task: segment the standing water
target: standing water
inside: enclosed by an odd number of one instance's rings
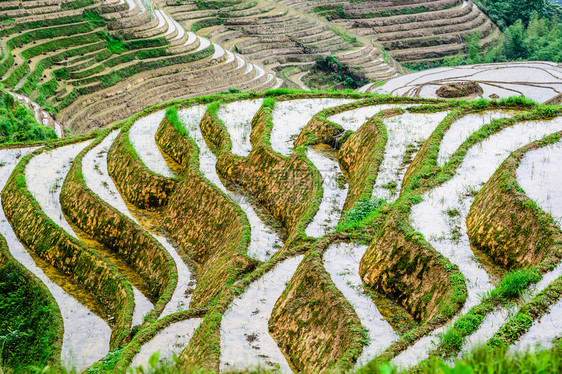
[[[318,210],[313,220],[307,227],[305,233],[310,236],[315,237],[320,237],[330,230],[334,228],[338,221],[342,211],[348,189],[347,184],[340,188],[339,180],[343,180],[343,176],[340,172],[337,162],[333,160],[326,155],[313,148],[307,149],[307,158],[315,164],[322,176],[323,197]]]
[[[119,130],[115,130],[105,137],[102,142],[88,152],[84,157],[82,161],[82,171],[87,186],[103,200],[136,223],[140,225],[128,209],[127,205],[121,196],[109,175],[107,167],[107,153],[112,143],[118,135]],[[169,313],[179,310],[187,310],[191,297],[190,293],[186,294],[186,291],[192,288],[191,272],[177,253],[171,244],[168,243],[166,239],[158,235],[153,235],[157,240],[161,242],[170,255],[175,261],[178,274],[178,282],[171,299],[166,306],[162,314]],[[141,318],[151,309],[145,310]]]
[[[355,100],[341,99],[321,98],[323,99],[309,99],[282,101],[276,102],[272,115],[273,127],[270,138],[271,143],[273,150],[285,156],[290,156],[294,141],[301,131],[312,118],[314,115],[324,109],[349,103]]]
[[[520,187],[523,188],[529,198],[537,203],[542,210],[549,213],[554,219],[558,226],[562,228],[562,180],[559,169],[562,164],[562,141],[527,153],[519,165],[517,172],[517,181]],[[562,301],[559,301],[550,307],[549,312],[539,320],[535,321],[527,333],[523,335],[510,351],[518,351],[530,349],[537,347],[547,349],[552,346],[552,341],[560,336],[562,332]],[[562,275],[562,265],[558,265],[558,275]],[[540,283],[536,288],[541,289]],[[541,282],[545,282],[546,275]]]
[[[259,367],[263,367],[271,369],[277,367],[281,373],[291,373],[292,371],[286,359],[269,333],[268,322],[274,307],[296,270],[303,256],[297,256],[283,261],[259,279],[253,282],[241,296],[234,300],[230,307],[225,313],[222,319],[221,330],[221,360],[220,367],[221,371],[246,370]]]
[[[330,246],[324,255],[324,266],[329,273],[333,281],[349,302],[353,307],[359,318],[363,327],[368,330],[369,342],[364,348],[361,355],[356,362],[356,370],[369,362],[397,339],[397,335],[389,324],[383,317],[374,303],[372,297],[364,290],[362,281],[359,272],[359,264],[368,246],[349,243],[341,243]]]
[[[490,123],[492,120],[509,117],[512,113],[511,111],[507,111],[489,111],[478,113],[469,114],[461,118],[453,123],[445,134],[440,146],[438,157],[438,164],[441,165],[445,164],[457,149],[471,134],[481,128],[485,124]]]
[[[177,357],[188,344],[194,333],[201,323],[202,319],[198,318],[194,318],[174,323],[166,327],[150,340],[142,346],[139,352],[134,358],[131,364],[132,367],[142,366],[148,370],[150,357],[156,352],[160,351],[159,360],[172,361],[174,353]]]
[[[222,105],[217,112],[217,116],[222,120],[229,133],[232,144],[232,153],[240,156],[247,157],[249,154],[252,148],[250,141],[251,125],[251,120],[262,105],[263,99],[257,99],[255,100],[250,100],[238,101]]]
[[[270,138],[272,148],[285,156],[289,156],[295,139],[314,115],[325,108],[346,104],[354,101],[347,99],[337,99],[323,98],[321,99],[310,99],[283,101],[276,102],[272,115],[273,127]],[[308,149],[307,156],[321,173],[323,182],[323,197],[318,211],[306,230],[306,235],[317,237],[321,236],[337,224],[345,198],[348,190],[339,188],[337,181],[339,170],[337,162],[314,149]]]
[[[411,219],[413,228],[422,233],[428,242],[438,251],[459,267],[466,280],[468,295],[462,312],[465,312],[478,303],[481,296],[493,287],[490,277],[473,254],[466,231],[465,220],[476,193],[492,175],[502,162],[509,154],[522,146],[549,134],[562,129],[562,120],[557,119],[552,121],[519,123],[505,129],[470,148],[453,178],[441,186],[430,191],[424,195],[424,201],[412,208]],[[397,366],[411,366],[425,357],[438,333],[444,330],[444,327],[417,342],[393,360]]]
[[[550,214],[562,229],[562,177],[559,169],[562,164],[562,141],[554,144],[529,152],[522,160],[517,170],[517,181],[519,185],[525,192],[528,197],[539,205],[541,209]]]
[[[159,126],[165,115],[165,111],[161,110],[136,120],[129,132],[129,138],[133,147],[141,160],[150,170],[157,174],[170,178],[174,177],[174,173],[169,167],[164,158],[155,140],[155,136]],[[158,240],[171,256],[175,263],[178,274],[178,283],[170,301],[166,306],[162,313],[163,317],[176,311],[187,310],[191,299],[190,292],[194,287],[194,276],[174,247],[164,236],[153,233],[151,234]],[[118,202],[120,211],[130,213],[127,206],[123,206],[122,202]],[[128,216],[132,217],[132,213]]]
[[[381,104],[370,106],[357,108],[352,110],[347,111],[328,117],[328,120],[339,124],[346,130],[356,131],[370,118],[384,110],[409,106],[408,104]]]
[[[446,116],[447,112],[429,113],[410,113],[408,112],[401,115],[384,119],[383,122],[387,131],[387,140],[385,148],[384,157],[379,170],[373,190],[373,197],[383,199],[390,202],[396,199],[401,189],[402,180],[406,172],[409,161],[405,156],[408,149],[416,146],[429,137],[433,131]]]
[[[27,187],[40,206],[42,211],[69,234],[77,238],[75,233],[63,215],[60,200],[60,195],[63,182],[71,166],[74,159],[79,152],[91,143],[91,141],[81,142],[47,151],[33,157],[25,168],[25,176]]]
[[[251,230],[251,237],[250,244],[247,251],[248,255],[258,260],[263,261],[269,260],[274,253],[274,248],[279,247],[282,243],[278,235],[263,223],[249,202],[243,195],[232,192],[224,186],[216,171],[217,158],[208,147],[202,135],[199,124],[206,110],[205,106],[201,105],[188,108],[177,112],[181,122],[189,132],[190,135],[197,145],[199,149],[199,165],[201,173],[212,183],[227,195],[242,208],[246,215],[250,224]]]
[[[144,164],[151,170],[156,173],[169,178],[174,177],[174,174],[168,166],[155,141],[155,136],[159,126],[165,115],[165,111],[161,110],[136,120],[129,132],[129,138],[139,157]]]
[[[61,356],[61,361],[70,363],[78,370],[83,370],[108,354],[111,335],[111,330],[107,323],[84,306],[55,283],[40,269],[24,247],[19,241],[12,228],[8,222],[0,202],[0,234],[5,237],[11,254],[18,262],[24,266],[42,281],[53,296],[59,308],[63,319],[64,329]],[[25,149],[6,149],[0,150],[0,157],[2,161],[0,168],[0,189],[3,189],[12,171],[21,157],[34,150],[30,148]]]

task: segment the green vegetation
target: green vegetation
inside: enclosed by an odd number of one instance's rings
[[[382,207],[386,203],[382,200],[377,198],[366,199],[368,198],[363,198],[356,203],[344,216],[340,224],[336,228],[337,231],[351,230],[360,228],[363,224],[363,220],[372,214],[377,214]]]
[[[499,374],[526,373],[535,373],[552,374],[561,372],[562,368],[562,344],[559,342],[553,349],[536,353],[534,352],[527,352],[516,355],[507,354],[506,350],[497,350],[487,346],[476,347],[469,352],[461,359],[456,361],[453,368],[450,363],[445,363],[442,359],[436,358],[427,363],[424,367],[420,369],[420,373],[435,374],[486,374],[490,373]],[[398,373],[398,371],[390,369],[387,373]]]
[[[546,0],[473,0],[499,27],[503,29],[516,23],[521,20],[525,25],[529,23],[535,13],[541,18],[545,18],[550,19],[555,18],[562,19],[562,9],[561,7]]]
[[[356,89],[368,83],[368,80],[361,72],[342,63],[336,58],[332,56],[328,56],[324,58],[317,60],[312,70],[312,76],[319,75],[319,78],[314,77],[312,82],[306,82],[315,87],[329,87],[333,89]]]
[[[54,130],[48,127],[39,124],[36,120],[33,113],[22,104],[18,102],[8,93],[0,89],[0,144],[5,143],[39,141],[52,139],[56,139],[56,134]]]
[[[343,40],[352,45],[356,47],[359,47],[363,45],[355,36],[351,35],[347,32],[337,27],[332,27],[330,30],[341,37]]]
[[[554,19],[540,18],[537,12],[532,14],[527,26],[522,20],[518,20],[513,24],[506,28],[501,38],[490,48],[482,55],[480,45],[481,40],[478,34],[469,35],[465,39],[468,55],[465,57],[460,56],[451,58],[447,56],[443,61],[443,66],[453,66],[467,64],[488,63],[497,62],[531,60],[543,60],[557,62],[562,62],[562,23]]]
[[[522,269],[520,270],[513,271],[505,275],[499,285],[495,289],[491,291],[489,297],[494,298],[506,298],[506,299],[518,297],[530,284],[538,282],[541,278],[539,274],[535,271],[527,269]]]
[[[60,351],[59,340],[63,321],[58,320],[60,313],[56,304],[44,286],[16,261],[11,258],[1,266],[3,253],[0,253],[0,304],[0,373],[5,366],[19,371],[31,365],[38,366],[43,366],[58,358]],[[4,251],[6,244],[4,239],[0,238]]]
[[[513,0],[505,1],[475,0],[481,7],[502,30],[502,35],[483,52],[481,47],[482,39],[479,32],[467,35],[464,37],[466,55],[448,56],[439,61],[428,63],[411,64],[405,63],[404,66],[411,70],[420,70],[442,66],[455,66],[471,64],[517,61],[531,61],[536,60],[558,62],[562,62],[562,7],[550,4],[544,0],[529,0],[525,1]]]
[[[219,9],[220,9],[237,4],[241,2],[241,0],[218,0],[213,1],[199,0],[195,0],[194,2],[198,10]]]
[[[422,374],[511,374],[515,373],[528,374],[559,374],[562,370],[562,339],[551,350],[543,350],[536,352],[530,351],[514,355],[506,354],[506,350],[495,350],[487,346],[477,347],[466,353],[462,359],[456,359],[454,365],[439,358],[434,358],[422,367],[416,369],[415,373]],[[148,367],[138,367],[129,369],[131,373],[156,374],[177,374],[181,373],[198,374],[203,374],[211,372],[203,369],[195,369],[177,366],[179,361],[175,356],[171,362],[159,360],[159,354],[155,353],[151,356]],[[369,366],[369,374],[403,374],[412,372],[408,370],[401,370],[387,363],[381,363]],[[49,374],[68,374],[70,370],[54,366],[44,368],[40,373]],[[271,374],[277,372],[264,369],[256,369],[244,371],[235,371],[239,373]],[[103,370],[90,371],[96,373],[106,372]]]
[[[4,374],[6,368],[10,372],[28,372],[38,367],[59,363],[63,332],[63,322],[57,303],[45,285],[20,263],[13,258],[4,237],[0,236],[0,372]]]
[[[556,19],[540,18],[538,13],[533,13],[527,25],[521,20],[516,21],[505,30],[502,37],[497,44],[492,47],[484,57],[484,61],[496,62],[518,60],[544,60],[556,62],[562,62],[562,22]],[[477,62],[479,58],[473,58],[473,61]]]
[[[431,246],[407,223],[411,206],[420,202],[422,193],[450,178],[463,159],[466,149],[490,135],[518,121],[539,119],[560,114],[559,107],[541,106],[522,98],[493,101],[482,100],[445,102],[441,100],[409,99],[379,95],[345,105],[346,109],[382,103],[402,103],[423,104],[408,109],[412,112],[434,112],[446,109],[452,111],[423,145],[412,163],[411,172],[405,179],[403,191],[396,203],[389,204],[379,199],[360,199],[344,216],[336,231],[316,240],[312,238],[300,238],[287,245],[269,261],[261,263],[239,264],[231,261],[233,250],[215,258],[205,258],[199,274],[197,287],[208,284],[208,291],[194,299],[197,303],[191,310],[172,314],[160,319],[155,316],[147,319],[143,325],[135,328],[122,345],[114,344],[112,351],[90,371],[100,373],[113,370],[125,370],[134,356],[145,342],[171,323],[188,318],[203,317],[204,321],[180,359],[182,363],[214,370],[213,364],[218,366],[220,354],[219,330],[221,317],[236,295],[242,293],[248,285],[284,259],[297,253],[306,253],[318,259],[318,269],[322,270],[321,255],[324,246],[342,240],[371,242],[391,231],[407,246],[413,248],[399,255],[406,259],[410,253],[423,257],[421,262],[442,270],[441,283],[449,283],[443,300],[439,299],[436,314],[414,327],[381,356],[386,359],[391,358],[417,339],[446,322],[462,307],[466,293],[464,278],[457,267],[435,251],[431,252]],[[231,141],[224,126],[217,117],[216,112],[220,105],[236,100],[264,97],[262,107],[252,122],[252,144],[261,151],[269,150],[269,135],[272,126],[271,111],[279,100],[318,97],[337,97],[362,98],[360,94],[351,94],[318,92],[310,94],[286,90],[275,90],[265,94],[243,93],[233,90],[231,95],[215,95],[163,104],[150,108],[126,121],[115,125],[113,129],[122,128],[121,138],[114,143],[109,157],[126,166],[125,154],[129,153],[140,164],[139,158],[131,144],[122,140],[136,118],[166,107],[166,120],[161,123],[157,136],[157,142],[161,150],[181,165],[186,173],[177,180],[189,187],[178,192],[176,201],[167,205],[175,207],[188,196],[204,196],[193,188],[195,179],[201,179],[201,190],[209,184],[198,172],[196,147],[190,150],[194,143],[178,118],[177,108],[208,103],[206,119],[201,124],[203,135],[219,159],[217,171],[242,169],[240,178],[234,174],[223,173],[235,182],[256,179],[255,183],[262,183],[255,170],[279,167],[278,171],[291,168],[280,163],[286,159],[271,153],[264,162],[258,159],[249,163],[243,158],[232,155],[229,149]],[[452,369],[442,362],[446,355],[458,352],[465,338],[477,329],[487,314],[499,305],[504,305],[518,297],[529,285],[538,281],[543,272],[533,268],[508,272],[497,287],[483,298],[482,302],[457,320],[442,338],[439,352],[418,371],[424,373],[534,372],[538,370],[549,374],[560,368],[560,360],[551,357],[560,347],[547,352],[524,355],[513,359],[505,356],[504,343],[530,326],[537,315],[535,309],[523,309],[495,339],[499,344],[491,344],[468,355]],[[471,137],[442,169],[435,162],[441,139],[452,122],[461,116],[478,110],[515,108],[531,110],[508,119],[494,121]],[[354,346],[343,355],[337,356],[329,368],[351,367],[364,341],[354,338]],[[158,363],[156,354],[151,360],[150,367],[141,369],[129,368],[131,372],[154,373],[180,372],[178,368],[169,363]],[[98,217],[104,228],[111,226],[120,227],[124,233],[134,231],[120,222],[120,217],[107,218],[110,214],[96,212],[85,218]],[[74,161],[73,170],[65,183],[84,183],[81,174],[81,157],[102,139],[102,135]],[[66,203],[73,199],[90,207],[97,205],[81,196],[75,196],[80,191],[75,185],[62,194]],[[213,227],[215,221],[210,220],[197,231],[207,236],[211,233],[233,232],[232,226]],[[303,229],[301,224],[312,209],[301,212],[293,210],[299,221],[294,224],[287,219],[286,226],[296,232]],[[142,178],[131,174],[141,192],[155,178],[148,169]],[[368,365],[365,371],[389,373],[397,373],[397,369],[376,362]],[[270,176],[269,186],[280,185],[274,192],[277,200],[289,194],[290,189],[275,181],[276,176]],[[302,305],[315,306],[318,301],[309,297],[309,289],[303,286],[296,290],[303,293]],[[419,298],[425,306],[434,296],[441,297],[434,287]],[[249,238],[249,233],[240,239],[234,238],[238,244],[235,254],[242,254]],[[328,295],[337,290],[329,279],[320,289]],[[242,185],[254,197],[265,191],[265,187],[256,188]],[[403,167],[410,163],[411,154],[419,145],[408,147]],[[185,239],[182,233],[175,242],[188,249],[198,243],[194,240],[187,245],[180,241]],[[218,217],[232,217],[223,206],[217,204]],[[177,226],[196,227],[189,220],[178,219]],[[0,291],[17,298],[21,297],[19,293],[4,292],[0,269]],[[302,144],[289,160],[302,156]],[[459,211],[455,209],[448,209],[449,217],[458,217]],[[301,164],[296,175],[314,166]],[[343,141],[342,148],[353,143],[354,137]],[[65,372],[54,366],[44,372]],[[278,206],[270,206],[278,211],[285,208],[286,202]],[[305,273],[313,282],[322,278]],[[296,179],[290,186],[303,185],[302,181]],[[17,170],[20,176],[25,165],[21,163]],[[211,199],[203,198],[207,203],[205,210],[209,209]],[[544,300],[537,299],[536,306],[544,305]],[[119,184],[120,175],[116,174],[112,178]],[[383,115],[390,115],[403,112],[394,110]],[[401,263],[406,269],[412,266],[406,261]],[[128,195],[124,194],[126,200],[136,204]],[[218,238],[216,243],[224,243],[226,239]],[[547,294],[551,303],[556,297]],[[177,146],[177,152],[166,152]],[[204,244],[202,248],[219,247]],[[195,234],[189,233],[185,237],[194,238]],[[93,236],[100,238],[102,234],[96,232]],[[418,276],[424,276],[425,266]],[[319,319],[319,329],[325,328]],[[245,260],[243,256],[238,256],[237,261]],[[309,200],[318,198],[315,193]],[[181,372],[191,372],[182,367]],[[354,134],[365,134],[359,130]],[[395,282],[402,282],[397,276]],[[128,171],[134,170],[129,164]],[[342,298],[336,291],[335,296]]]
[[[324,5],[313,8],[313,12],[328,20],[343,19],[350,19],[354,17],[345,11],[343,5]],[[361,15],[364,18],[387,17],[397,15],[422,13],[428,11],[428,8],[423,6],[412,8],[395,8],[375,11],[367,12]]]

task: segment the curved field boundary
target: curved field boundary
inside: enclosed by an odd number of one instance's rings
[[[509,319],[494,335],[489,341],[488,344],[496,349],[507,348],[525,335],[535,323],[540,323],[541,318],[549,313],[549,309],[553,307],[555,304],[559,303],[562,297],[562,277],[559,277],[539,293],[533,297],[530,301],[520,308],[516,315]],[[559,319],[559,316],[554,317]]]
[[[558,132],[552,136],[530,144],[513,153],[496,171],[479,192],[471,208],[466,221],[469,237],[472,244],[489,255],[494,261],[503,267],[508,269],[521,266],[526,267],[543,263],[547,256],[555,266],[562,257],[562,232],[551,216],[545,212],[525,194],[518,184],[516,174],[519,163],[528,152],[559,141],[562,133]]]
[[[321,175],[313,164],[306,156],[306,147],[299,147],[288,157],[274,151],[271,145],[270,138],[273,127],[272,114],[275,103],[274,98],[266,94],[263,104],[252,120],[250,139],[252,150],[247,158],[243,158],[232,154],[230,139],[226,128],[215,114],[217,108],[210,108],[202,122],[202,130],[209,142],[215,146],[218,158],[217,169],[221,176],[239,186],[255,198],[257,203],[265,208],[271,215],[282,224],[287,233],[286,246],[308,239],[304,232],[306,227],[313,219],[321,203],[323,191]],[[341,93],[318,93],[300,94],[276,97],[277,101],[319,98],[340,98],[345,96]],[[363,96],[355,94],[348,97],[359,98]]]
[[[5,212],[20,240],[29,248],[48,263],[60,270],[95,296],[96,299],[113,321],[112,326],[111,347],[117,347],[122,344],[130,329],[134,307],[134,301],[132,289],[127,281],[122,278],[115,266],[78,240],[68,234],[41,211],[37,202],[26,188],[25,175],[25,168],[33,156],[45,150],[41,148],[22,158],[14,170],[2,192],[2,197]],[[84,140],[80,138],[51,144],[52,147],[61,146]]]
[[[320,111],[310,120],[297,139],[294,144],[295,148],[303,144],[312,145],[321,143],[329,145],[333,148],[340,149],[342,145],[354,131],[347,131],[339,124],[328,119],[329,117],[359,108],[384,104],[390,104],[394,103],[399,104],[407,103],[416,104],[436,104],[445,102],[439,99],[405,98],[387,95],[379,95],[374,97],[370,97],[350,103],[325,109]]]
[[[287,244],[304,234],[298,230],[304,230],[306,220],[305,215],[310,215],[312,204],[319,205],[316,194],[321,185],[319,175],[313,171],[309,169],[309,164],[303,156],[303,152],[296,152],[289,158],[281,157],[265,146],[263,137],[257,147],[255,143],[248,157],[241,157],[232,153],[230,137],[222,121],[216,116],[216,112],[213,108],[209,108],[201,123],[201,128],[204,135],[216,148],[218,157],[217,170],[224,178],[236,184],[248,192],[255,198],[257,203],[262,206],[276,219],[281,222],[288,235]],[[252,139],[255,133],[253,130],[267,132],[256,128],[271,127],[271,113],[270,100],[265,100],[261,109],[257,112],[252,121]]]
[[[290,281],[303,256],[299,255],[285,260],[260,278],[251,283],[244,293],[236,298],[228,310],[224,313],[221,323],[221,371],[244,370],[260,367],[278,368],[279,372],[286,373],[292,372],[288,361],[269,332],[269,320],[276,302],[284,291],[286,283]]]
[[[197,146],[189,136],[189,134],[185,128],[179,121],[177,113],[177,108],[168,108],[164,118],[159,126],[155,136],[155,140],[162,153],[166,154],[177,166],[179,173],[175,173],[181,178],[191,162],[195,162],[193,155],[198,154],[198,150]],[[153,174],[155,172],[149,171]]]
[[[161,123],[157,134],[166,134],[166,137],[157,137],[157,141],[167,140],[166,145],[162,147],[165,153],[169,149],[176,149],[170,154],[183,155],[185,161],[180,161],[185,165],[183,178],[171,196],[167,206],[163,211],[163,226],[192,259],[202,266],[198,274],[198,283],[193,295],[191,305],[196,307],[208,304],[220,291],[225,284],[234,281],[238,276],[252,270],[256,265],[256,261],[247,256],[246,251],[250,238],[250,228],[242,210],[225,194],[205,178],[199,170],[199,151],[186,129],[179,120],[175,108],[167,111],[166,118]],[[204,207],[200,204],[204,201]]]
[[[487,298],[495,294],[512,301],[530,284],[539,280],[540,276],[536,271],[526,269],[506,274],[500,285],[495,288],[491,281],[495,273],[502,273],[501,269],[490,265],[489,256],[477,256],[482,253],[472,251],[464,223],[477,191],[493,174],[512,151],[525,144],[526,139],[539,139],[553,131],[560,130],[562,122],[539,121],[518,123],[490,136],[478,144],[469,149],[464,160],[453,177],[444,184],[423,194],[424,201],[414,206],[410,218],[414,227],[422,232],[429,243],[459,267],[467,279],[468,296],[462,312],[479,304],[482,295]],[[467,318],[455,319],[455,330],[442,340],[445,345],[454,346],[463,340],[464,329],[470,337],[469,342],[475,338],[481,339],[489,330],[493,333],[496,329],[488,324],[495,322],[498,327],[503,323],[502,316],[498,314],[503,307],[497,310],[484,321],[479,320],[481,313],[472,314],[473,320]],[[409,365],[422,358],[416,352],[423,354],[430,350],[430,337],[426,337],[395,360],[402,365]],[[559,271],[554,273],[554,277],[560,275]],[[552,272],[546,279],[552,278]],[[477,328],[482,322],[482,328]]]
[[[178,178],[169,178],[155,173],[148,168],[142,161],[131,143],[128,133],[135,121],[123,127],[119,135],[110,148],[108,155],[108,170],[110,175],[115,182],[119,190],[124,196],[128,202],[141,209],[150,210],[156,210],[166,205],[169,198],[177,186],[178,182]]]
[[[423,145],[409,169],[409,179],[405,180],[401,193],[401,197],[394,207],[395,212],[403,211],[398,214],[403,218],[398,220],[400,231],[405,232],[405,236],[419,240],[418,234],[413,230],[407,222],[412,204],[416,204],[419,200],[419,196],[424,192],[443,183],[452,178],[456,170],[462,162],[463,158],[470,147],[494,133],[517,122],[529,120],[537,120],[551,118],[560,113],[546,110],[534,110],[528,113],[521,113],[509,118],[494,121],[470,136],[453,155],[443,168],[439,168],[437,161],[440,143],[446,130],[456,118],[462,117],[464,111],[468,112],[479,110],[500,108],[513,109],[529,109],[533,106],[519,100],[507,100],[484,102],[477,101],[456,103],[463,109],[450,113]],[[456,308],[450,309],[448,307],[443,309],[444,314],[408,333],[381,355],[379,359],[390,359],[405,349],[411,344],[443,323],[460,309],[464,300],[460,289],[455,294],[460,297]],[[481,308],[477,306],[472,309],[485,315],[492,311],[493,307],[489,305]],[[458,276],[465,278],[456,270]],[[385,220],[384,216],[378,220]]]
[[[214,300],[212,306],[192,338],[189,345],[182,353],[179,359],[183,361],[182,367],[188,368],[193,367],[199,367],[203,369],[218,372],[220,367],[220,329],[222,317],[237,296],[242,294],[250,285],[253,282],[259,279],[266,273],[271,270],[278,264],[291,257],[303,252],[306,247],[299,247],[285,251],[277,252],[269,261],[261,263],[252,271],[242,277],[237,281],[224,287]]]
[[[397,204],[375,236],[361,262],[360,273],[365,283],[393,297],[418,320],[429,323],[449,318],[461,308],[466,298],[466,288],[464,277],[458,268],[423,239],[406,223],[411,207],[411,201],[404,201]]]
[[[159,332],[172,324],[192,318],[204,317],[207,311],[206,309],[202,309],[190,308],[192,309],[171,314],[161,318],[135,335],[129,344],[124,348],[114,369],[116,372],[126,371],[126,370],[134,358],[140,351],[142,346],[153,338],[157,336]]]
[[[61,204],[64,212],[73,223],[83,231],[126,260],[133,269],[147,282],[151,294],[157,301],[146,320],[154,319],[161,313],[172,296],[177,282],[177,275],[174,261],[166,250],[148,233],[103,200],[87,187],[82,171],[82,157],[102,142],[112,129],[107,129],[89,146],[84,149],[75,159],[71,168],[64,182],[61,194]]]
[[[270,332],[296,369],[301,372],[319,372],[330,370],[346,372],[352,369],[366,342],[367,334],[351,304],[334,284],[328,272],[324,269],[322,255],[334,238],[320,242],[315,248],[318,252],[312,252],[306,256],[299,266],[296,272],[276,304],[269,322]]]
[[[353,207],[356,202],[364,198],[370,198],[375,184],[380,166],[384,158],[385,146],[387,139],[386,128],[382,122],[383,118],[401,113],[388,110],[372,117],[360,127],[357,131],[345,130],[341,125],[327,119],[334,115],[358,108],[390,103],[433,104],[442,102],[438,100],[399,100],[395,97],[383,96],[359,101],[323,110],[314,116],[303,130],[295,142],[295,146],[305,144],[309,145],[321,143],[329,145],[334,148],[339,149],[338,160],[340,167],[349,184],[349,191],[343,209],[344,213]]]
[[[483,101],[477,100],[469,102],[451,101],[450,105],[459,109],[451,111],[447,116],[437,127],[431,135],[424,143],[407,170],[402,187],[401,194],[411,191],[422,193],[443,183],[452,177],[462,161],[466,153],[471,146],[481,141],[490,135],[497,132],[506,127],[518,122],[544,119],[557,115],[538,111],[531,114],[520,113],[511,117],[493,121],[471,135],[450,157],[445,165],[439,166],[438,159],[439,149],[446,132],[454,122],[467,114],[480,111],[497,109],[532,110],[534,105],[516,100],[507,99],[496,101]]]
[[[387,110],[380,114],[373,116],[366,122],[355,132],[350,135],[341,147],[338,153],[338,161],[341,169],[349,184],[349,189],[343,209],[343,212],[347,212],[351,208],[360,200],[366,198],[370,198],[374,186],[382,163],[385,156],[385,147],[388,140],[387,131],[382,119],[397,115],[404,113],[403,110]]]
[[[289,244],[305,238],[304,231],[307,225],[313,218],[319,206],[322,195],[322,183],[320,175],[312,163],[306,158],[304,149],[297,150],[289,157],[280,154],[271,149],[270,136],[273,127],[272,112],[276,99],[280,101],[313,98],[342,97],[342,94],[316,93],[299,93],[285,97],[280,89],[281,96],[266,94],[262,106],[252,119],[251,126],[250,142],[252,146],[249,156],[245,158],[232,154],[230,137],[226,128],[220,119],[216,115],[216,108],[211,108],[205,117],[209,125],[201,127],[211,143],[215,146],[218,159],[217,169],[223,177],[241,187],[255,197],[258,204],[264,207],[276,220],[280,221],[288,236],[285,243]],[[299,170],[311,173],[316,189],[315,193],[306,192],[297,174]],[[314,197],[303,205],[304,209],[295,209],[307,194]],[[305,175],[302,179],[310,186],[311,178]],[[265,181],[274,180],[273,187]],[[274,172],[266,172],[272,168]],[[277,191],[283,191],[280,196]],[[361,97],[356,94],[352,97]]]

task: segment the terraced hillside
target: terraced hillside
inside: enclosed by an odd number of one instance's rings
[[[311,12],[327,18],[333,23],[343,27],[354,34],[367,37],[381,45],[397,61],[412,64],[442,60],[444,56],[465,55],[464,37],[469,34],[480,33],[482,47],[488,45],[499,36],[499,31],[486,15],[472,2],[463,0],[398,0],[388,1],[374,0],[352,1],[348,0],[340,1],[319,0],[315,1],[293,0],[282,0],[281,2],[306,12]]]
[[[483,45],[490,43],[497,35],[497,30],[486,16],[472,3],[459,0],[417,1],[315,1],[225,0],[15,0],[0,2],[0,75],[4,87],[44,107],[37,119],[58,129],[59,134],[71,133],[79,134],[114,123],[160,102],[228,91],[262,91],[283,86],[293,88],[355,88],[367,82],[377,83],[402,74],[406,71],[399,62],[414,63],[437,60],[449,55],[464,54],[464,37],[479,30]]]
[[[4,362],[16,365],[68,362],[80,369],[123,371],[131,365],[148,365],[154,351],[180,366],[226,372],[260,367],[285,372],[351,371],[376,364],[376,359],[411,368],[430,357],[453,358],[482,341],[495,349],[521,350],[540,341],[547,350],[562,334],[559,316],[562,277],[559,162],[561,157],[562,107],[539,105],[523,99],[452,101],[367,94],[307,93],[276,90],[261,94],[213,95],[158,104],[108,128],[85,135],[30,145],[11,145],[0,148],[1,219],[0,276],[4,288],[19,277],[22,294],[31,294],[43,313],[35,320],[40,332],[6,342],[3,353]],[[44,348],[42,356],[26,353],[38,340]],[[19,300],[3,308],[16,316]],[[2,336],[19,336],[17,324]]]
[[[329,23],[324,19],[301,12],[290,3],[281,1],[255,1],[245,0],[209,1],[167,0],[165,9],[185,27],[205,36],[229,50],[238,52],[249,59],[278,72],[284,78],[298,87],[303,87],[303,77],[310,74],[310,68],[317,59],[332,55],[344,64],[358,68],[367,78],[379,81],[394,76],[404,71],[399,64],[385,56],[382,50],[371,39],[355,35],[336,25]]]
[[[0,4],[0,26],[1,48],[0,74],[4,86],[20,94],[24,94],[57,115],[58,122],[75,133],[82,133],[94,127],[101,127],[125,118],[147,107],[163,101],[232,89],[261,90],[280,86],[282,82],[259,66],[251,63],[238,54],[232,53],[182,27],[164,10],[157,9],[151,1],[46,0],[28,1],[5,1]]]
[[[430,69],[405,75],[391,79],[381,85],[370,83],[357,90],[361,92],[374,92],[386,94],[431,98],[443,97],[472,99],[480,97],[485,98],[505,98],[513,96],[517,96],[531,99],[540,103],[553,104],[562,104],[562,65],[545,61],[530,61],[528,62],[517,62],[482,64]]]

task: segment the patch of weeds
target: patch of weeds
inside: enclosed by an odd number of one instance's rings
[[[495,289],[490,292],[490,296],[493,297],[514,298],[519,296],[531,284],[538,282],[542,278],[536,271],[528,269],[518,269],[520,270],[515,270],[508,273],[503,277],[500,283]]]
[[[381,186],[382,188],[390,191],[393,192],[395,191],[398,185],[396,181],[391,181]]]
[[[352,208],[346,213],[342,222],[343,225],[348,225],[353,223],[357,223],[361,221],[371,214],[371,213],[379,208],[384,204],[384,200],[376,198],[369,199],[365,198],[358,201],[353,208]]]
[[[460,216],[460,211],[459,213],[458,209],[454,208],[455,209],[451,209],[447,210],[447,215],[450,217],[456,217]]]

